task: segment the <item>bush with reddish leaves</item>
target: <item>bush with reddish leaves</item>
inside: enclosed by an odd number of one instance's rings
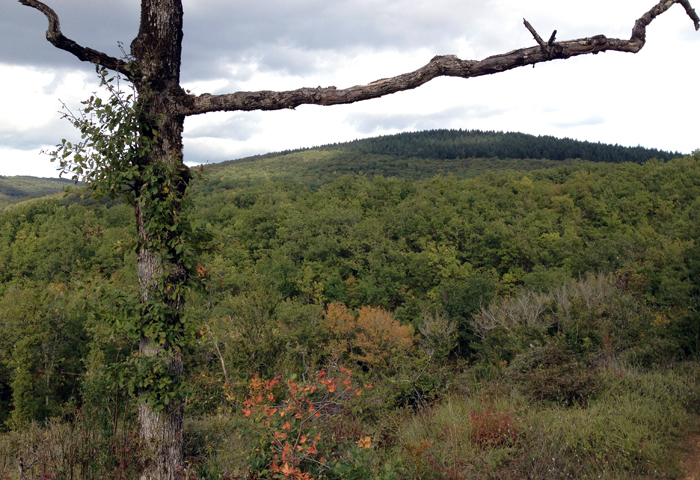
[[[494,410],[492,406],[488,406],[487,408],[479,411],[471,410],[470,415],[472,426],[472,437],[477,444],[484,447],[507,446],[514,444],[518,438],[518,430],[516,427],[516,420],[512,416],[512,412],[499,411]]]
[[[242,412],[245,419],[243,426],[255,445],[248,459],[248,464],[252,478],[269,478],[303,480],[313,480],[312,474],[331,469],[330,460],[337,452],[325,452],[323,447],[325,439],[321,430],[323,421],[343,410],[343,403],[353,397],[361,395],[361,390],[352,387],[351,371],[341,366],[336,375],[332,376],[325,370],[320,370],[310,382],[296,382],[290,379],[283,381],[281,375],[269,380],[264,380],[255,375],[250,381],[249,394],[245,400]]]

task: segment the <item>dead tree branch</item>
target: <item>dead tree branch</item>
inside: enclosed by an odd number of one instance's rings
[[[546,50],[547,46],[547,45],[536,31],[526,19],[523,19],[524,26],[529,30],[533,37],[543,50]]]
[[[333,87],[304,88],[281,92],[270,91],[242,92],[220,95],[203,94],[198,96],[188,95],[179,98],[179,113],[183,115],[193,115],[217,111],[242,111],[292,109],[303,104],[324,105],[348,104],[416,88],[435,78],[442,76],[469,78],[492,74],[528,65],[576,56],[611,51],[636,53],[644,46],[647,26],[658,16],[675,4],[682,5],[693,22],[696,30],[700,29],[700,19],[687,0],[662,0],[636,21],[629,40],[611,38],[601,35],[573,40],[555,42],[556,29],[546,43],[526,20],[525,25],[538,43],[537,47],[523,48],[506,53],[492,56],[480,61],[462,60],[453,55],[436,56],[426,65],[416,71],[344,89]]]
[[[532,26],[526,19],[522,19],[526,28],[530,31],[536,41],[540,46],[544,54],[550,57],[553,57],[556,51],[554,44],[555,39],[557,31],[558,30],[554,30],[548,42],[546,44],[540,36]]]
[[[49,25],[46,34],[46,39],[56,47],[72,54],[82,61],[85,61],[101,65],[107,68],[118,72],[130,78],[130,71],[128,68],[128,63],[93,49],[80,46],[74,41],[64,36],[61,31],[59,19],[55,11],[41,1],[35,0],[19,0],[21,4],[28,6],[40,11],[47,17]]]

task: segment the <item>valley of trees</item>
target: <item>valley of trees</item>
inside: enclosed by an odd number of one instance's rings
[[[528,135],[506,134],[501,139],[522,139],[556,159],[462,158],[437,153],[406,157],[401,141],[424,153],[447,139],[471,134],[444,131],[407,134],[209,166],[192,191],[198,227],[215,233],[215,249],[196,258],[198,285],[187,303],[185,478],[444,479],[477,478],[671,478],[678,474],[679,439],[691,431],[700,408],[697,355],[700,347],[700,152],[670,160],[668,153],[595,145],[596,161],[565,160],[572,143],[544,138],[540,147]],[[137,393],[130,381],[139,339],[124,328],[139,302],[135,255],[130,248],[136,229],[130,207],[78,193],[29,200],[0,212],[0,478],[15,478],[20,456],[28,478],[135,478],[143,448],[136,435]],[[638,163],[605,162],[616,150]]]

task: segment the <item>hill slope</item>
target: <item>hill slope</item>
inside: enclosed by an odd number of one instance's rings
[[[451,174],[459,178],[472,178],[488,171],[501,170],[527,171],[556,166],[576,164],[582,161],[616,163],[630,162],[641,163],[653,158],[666,161],[682,155],[640,147],[627,147],[515,133],[450,130],[433,130],[372,138],[302,150],[273,153],[210,165],[204,168],[210,182],[197,188],[202,192],[251,186],[266,181],[278,181],[301,184],[315,189],[343,175],[363,173],[371,177],[377,175],[416,180]]]
[[[520,159],[539,159],[544,158],[552,160],[578,159],[595,162],[623,163],[625,162],[642,163],[652,158],[668,160],[682,156],[681,154],[640,147],[628,147],[547,136],[537,136],[515,132],[502,132],[471,130],[447,130],[443,129],[418,132],[407,132],[394,135],[382,136],[340,144],[320,147],[320,149],[327,149],[368,153],[441,159],[479,158]]]
[[[371,138],[313,148],[267,154],[209,165],[204,168],[206,182],[199,182],[195,188],[197,193],[208,194],[217,190],[247,187],[270,181],[293,183],[316,189],[346,174],[391,177],[410,180],[421,180],[440,175],[452,175],[458,178],[472,178],[489,171],[507,170],[528,171],[557,166],[578,164],[583,161],[614,163],[632,162],[642,163],[652,158],[666,161],[682,155],[639,147],[627,147],[516,133],[452,130],[431,130]],[[60,192],[73,183],[69,180],[27,177],[0,177],[0,206]]]
[[[51,178],[39,178],[27,176],[14,176],[10,177],[0,176],[0,206],[15,202],[57,193],[65,190],[66,187],[73,184],[72,180]]]

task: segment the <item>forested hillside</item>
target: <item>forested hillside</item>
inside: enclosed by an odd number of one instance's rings
[[[199,254],[198,285],[187,304],[190,347],[184,354],[188,382],[187,473],[195,478],[284,478],[283,464],[315,479],[378,478],[670,478],[678,473],[678,439],[689,432],[700,409],[698,355],[700,347],[700,153],[671,160],[628,163],[493,160],[399,159],[386,152],[353,153],[349,145],[206,168],[193,196],[198,226],[215,233],[216,250]],[[134,391],[128,380],[136,341],[118,329],[138,313],[133,214],[127,206],[71,196],[24,202],[0,214],[0,431],[0,472],[14,472],[15,456],[45,449],[44,466],[62,478],[131,478],[138,469],[138,445],[131,433],[135,423]],[[362,161],[363,174],[348,174]],[[484,168],[507,167],[478,174]]]
[[[24,176],[18,176],[8,177],[0,176],[0,209],[5,205],[26,199],[40,197],[64,191],[68,186],[73,185],[72,181],[64,179],[44,178],[40,178]]]
[[[398,156],[437,159],[497,158],[502,160],[507,159],[547,159],[557,161],[569,159],[578,159],[596,162],[621,163],[626,162],[641,163],[652,158],[666,160],[681,156],[679,152],[674,153],[640,147],[628,147],[574,140],[566,138],[562,139],[550,136],[537,136],[514,132],[502,132],[471,130],[443,130],[409,132],[360,140],[352,142],[324,146],[319,148],[326,150],[335,150]]]
[[[525,171],[563,165],[574,165],[583,161],[617,163],[627,162],[642,163],[653,158],[666,161],[683,155],[638,147],[627,147],[515,133],[450,130],[421,131],[359,140],[352,142],[258,156],[206,166],[208,182],[198,185],[197,190],[210,192],[218,188],[229,189],[253,185],[265,181],[282,181],[317,188],[343,175],[363,173],[369,177],[379,176],[415,180],[429,179],[439,174],[444,176],[452,175],[458,178],[471,178],[490,171],[511,169]]]

